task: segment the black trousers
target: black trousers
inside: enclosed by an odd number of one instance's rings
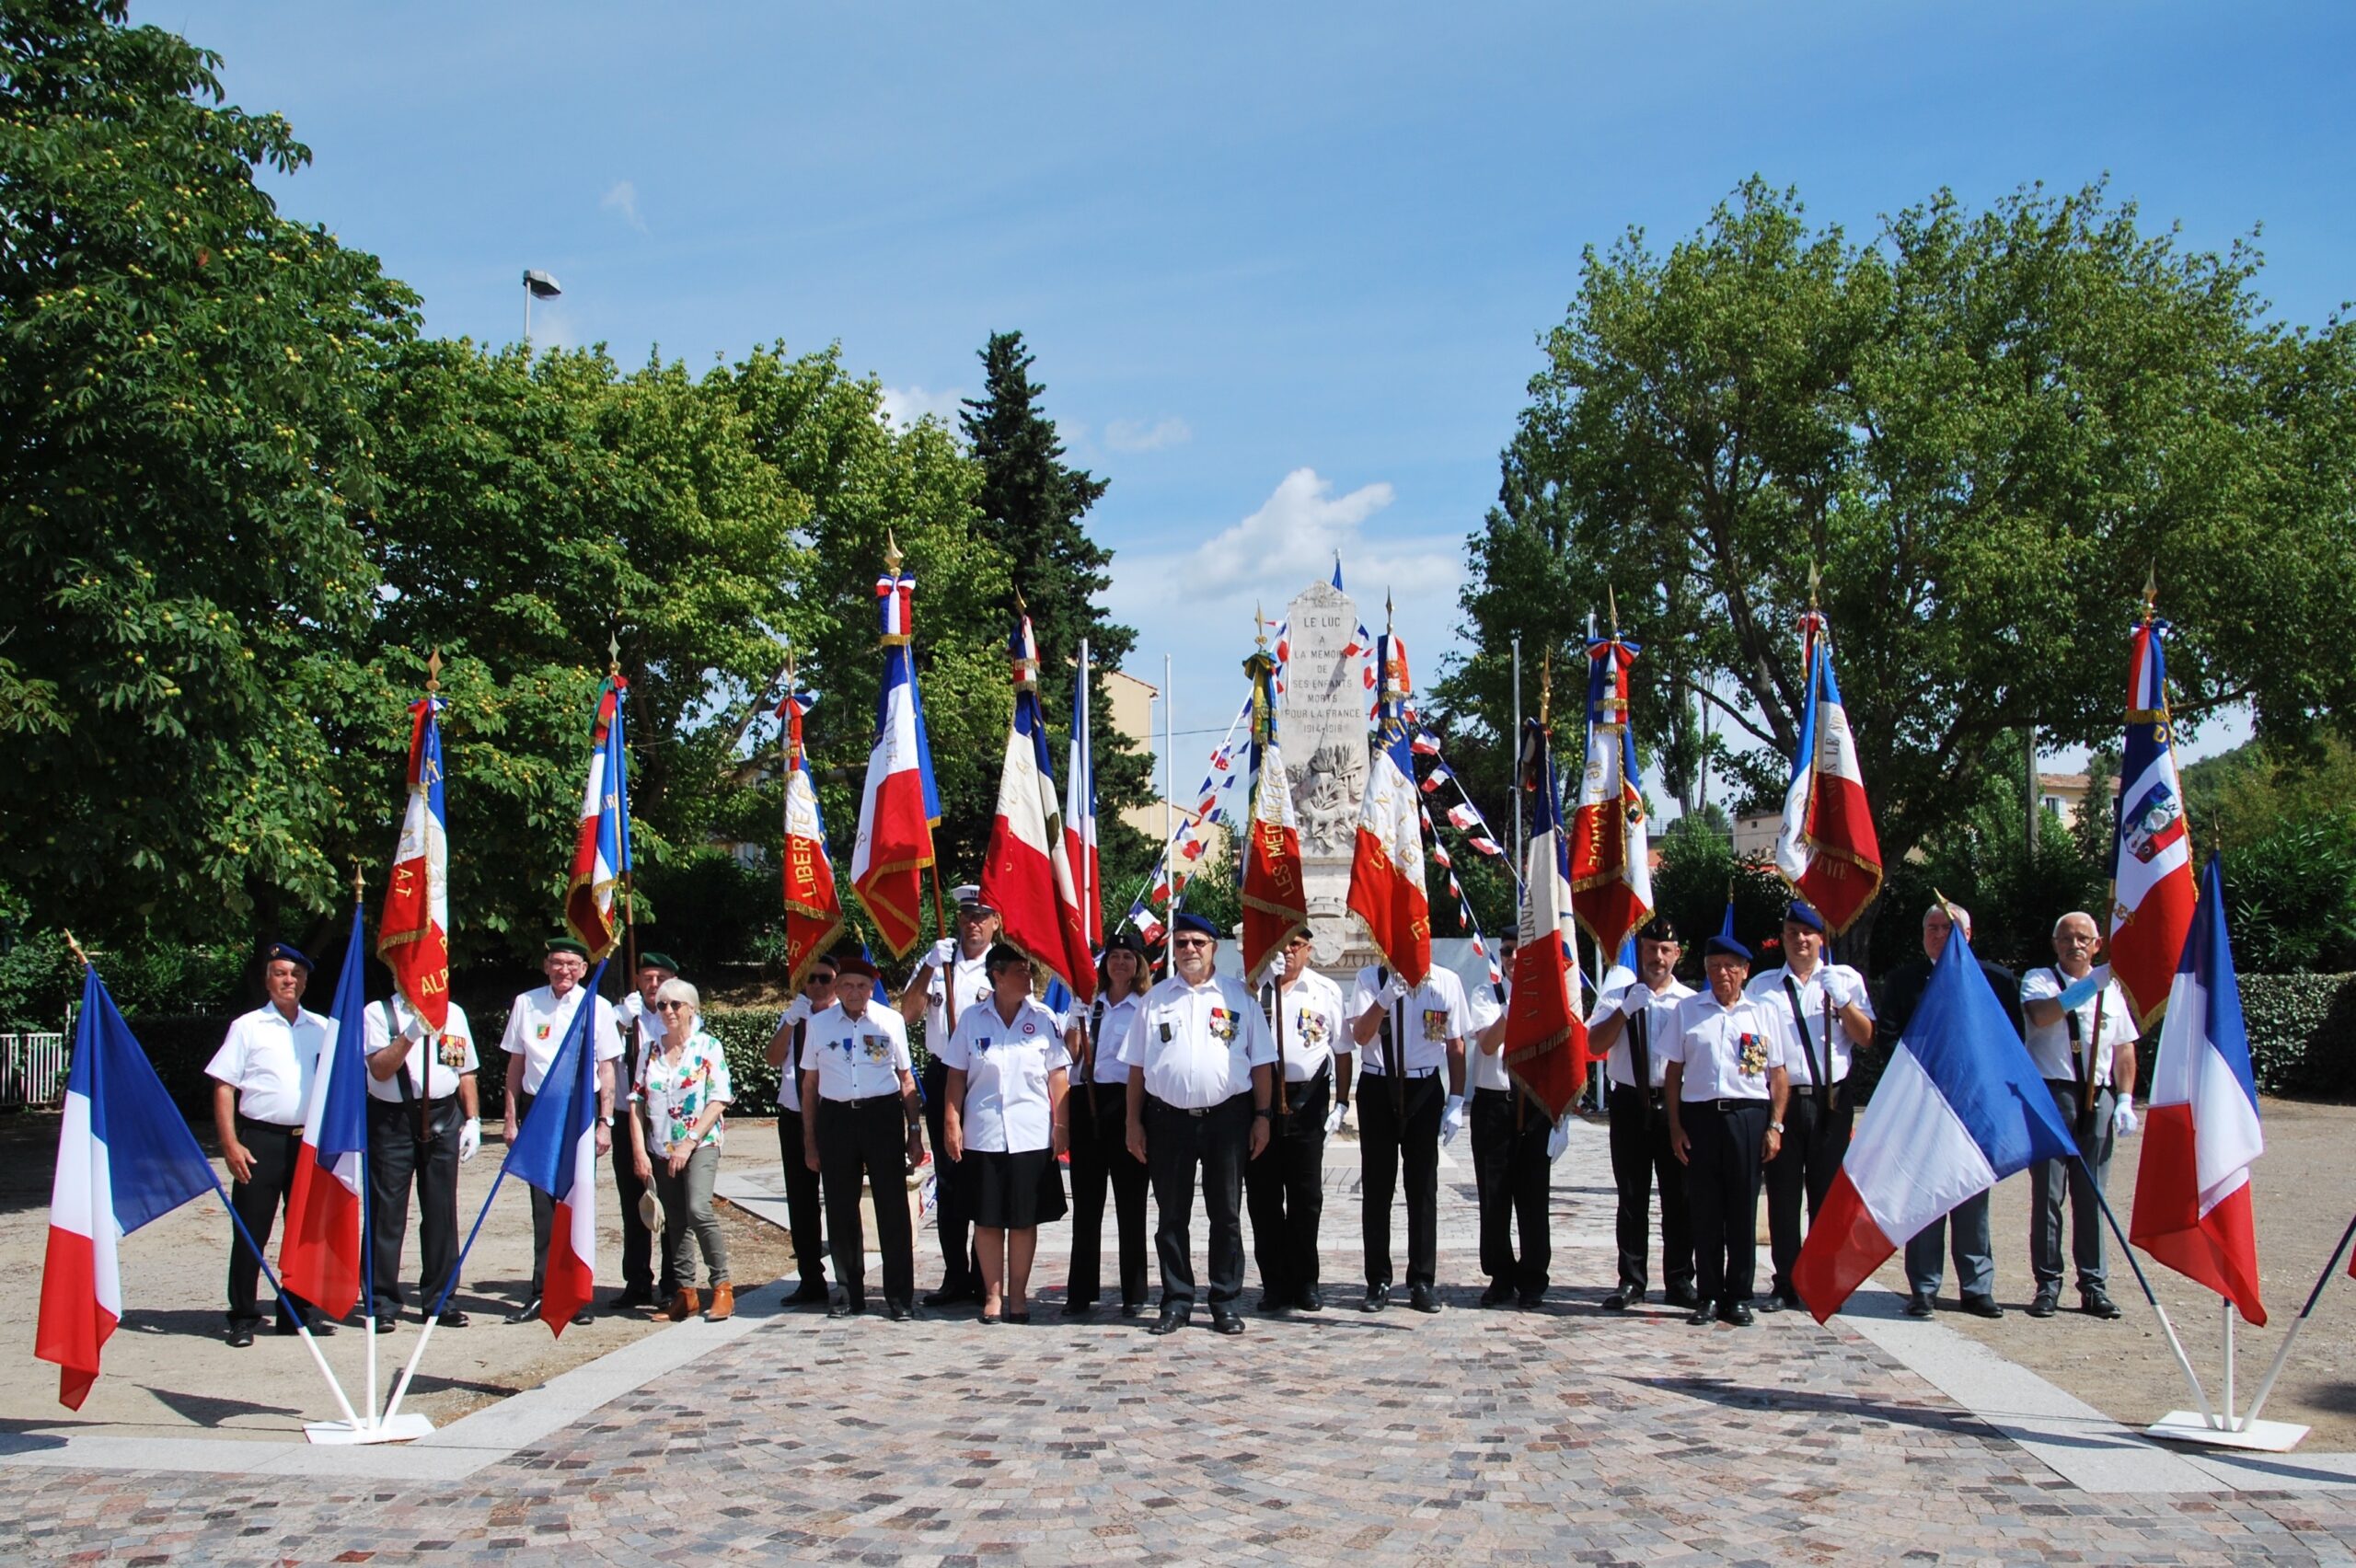
[[[369,1216],[373,1297],[377,1318],[395,1317],[405,1299],[399,1272],[412,1190],[418,1204],[421,1247],[420,1297],[422,1309],[431,1312],[449,1280],[457,1259],[456,1165],[459,1132],[464,1121],[454,1097],[426,1107],[423,1139],[419,1136],[421,1108],[416,1104],[371,1099],[367,1101]]]
[[[1663,1284],[1673,1293],[1694,1288],[1694,1246],[1689,1219],[1687,1180],[1670,1145],[1667,1114],[1657,1091],[1616,1084],[1611,1086],[1608,1101],[1610,1154],[1617,1195],[1618,1285],[1623,1289],[1639,1292],[1647,1287],[1651,1196],[1657,1181],[1660,1196]]]
[[[907,1116],[898,1095],[886,1094],[858,1101],[829,1101],[815,1108],[827,1232],[833,1243],[836,1276],[855,1310],[865,1306],[863,1251],[865,1239],[859,1206],[862,1180],[872,1186],[884,1300],[889,1307],[910,1307],[914,1298],[913,1236],[906,1188]]]
[[[1690,1142],[1687,1179],[1696,1266],[1696,1288],[1703,1300],[1723,1305],[1749,1301],[1755,1292],[1757,1209],[1762,1182],[1763,1144],[1770,1109],[1767,1101],[1687,1101],[1680,1107],[1681,1124]]]
[[[1198,1165],[1208,1227],[1208,1302],[1215,1309],[1230,1307],[1240,1296],[1242,1283],[1242,1190],[1253,1113],[1252,1096],[1242,1093],[1198,1113],[1148,1097],[1143,1111],[1149,1175],[1160,1216],[1155,1239],[1162,1280],[1161,1309],[1164,1313],[1190,1311],[1195,1294],[1190,1231]]]
[[[1517,1123],[1517,1090],[1476,1089],[1470,1105],[1470,1131],[1479,1216],[1480,1264],[1490,1281],[1523,1294],[1541,1293],[1548,1286],[1551,1252],[1549,1205],[1550,1166],[1546,1149],[1553,1126],[1542,1111],[1525,1105]],[[1519,1251],[1514,1246],[1517,1225],[1519,1232]]]
[[[655,1239],[641,1221],[638,1206],[648,1184],[640,1181],[636,1174],[628,1119],[639,1114],[635,1108],[624,1104],[617,1107],[609,1152],[619,1210],[622,1237],[622,1274],[627,1292],[667,1299],[677,1288],[666,1251],[662,1259],[661,1278],[658,1287],[654,1270]],[[656,1153],[652,1139],[648,1141],[650,1157]]]
[[[267,1251],[279,1212],[287,1200],[303,1128],[257,1122],[239,1113],[234,1118],[237,1136],[252,1157],[252,1177],[231,1186],[230,1204],[258,1248]],[[259,1258],[233,1230],[227,1278],[228,1318],[232,1324],[258,1322]],[[290,1295],[287,1298],[307,1315],[311,1304]],[[282,1322],[289,1321],[283,1305],[277,1313]]]
[[[1147,1165],[1133,1158],[1126,1148],[1126,1085],[1115,1083],[1083,1086],[1069,1114],[1072,1240],[1067,1298],[1073,1303],[1093,1304],[1100,1299],[1102,1266],[1102,1228],[1108,1185],[1116,1213],[1119,1282],[1123,1305],[1142,1305],[1148,1298],[1146,1214],[1149,1178]]]
[[[953,1293],[981,1290],[977,1246],[972,1232],[971,1206],[954,1163],[946,1159],[944,1127],[947,1068],[936,1055],[930,1055],[921,1077],[926,1130],[936,1172],[935,1220],[944,1267],[941,1289]]]
[[[806,1162],[804,1124],[802,1113],[780,1106],[776,1119],[788,1208],[789,1228],[802,1283],[823,1286],[826,1279],[821,1212],[822,1186],[820,1173],[810,1170]]]
[[[1445,1100],[1445,1081],[1438,1072],[1404,1082],[1404,1113],[1394,1101],[1395,1081],[1386,1074],[1362,1073],[1357,1089],[1362,1160],[1362,1231],[1368,1285],[1387,1286],[1394,1281],[1391,1246],[1391,1209],[1403,1161],[1408,1224],[1408,1260],[1405,1281],[1410,1287],[1436,1284],[1438,1135]]]
[[[1785,1108],[1785,1127],[1779,1154],[1765,1168],[1774,1292],[1796,1299],[1791,1275],[1805,1239],[1800,1213],[1804,1197],[1807,1220],[1812,1225],[1838,1172],[1850,1139],[1854,1110],[1846,1083],[1835,1086],[1840,1104],[1829,1111],[1820,1105],[1812,1090],[1795,1087]]]
[[[1284,1086],[1287,1114],[1273,1120],[1269,1144],[1259,1158],[1247,1160],[1244,1176],[1255,1256],[1264,1289],[1279,1302],[1292,1306],[1307,1289],[1319,1284],[1319,1241],[1322,1207],[1322,1168],[1325,1141],[1324,1124],[1331,1103],[1333,1081],[1330,1063],[1313,1078]]]

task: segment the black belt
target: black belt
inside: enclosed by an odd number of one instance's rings
[[[253,1128],[279,1134],[291,1133],[300,1134],[305,1124],[274,1124],[251,1117],[240,1111],[235,1113],[235,1124],[242,1128]]]
[[[1740,1098],[1682,1101],[1683,1108],[1688,1111],[1706,1108],[1721,1114],[1734,1113],[1754,1108],[1764,1110],[1770,1106],[1770,1101],[1762,1098]]]
[[[849,1106],[855,1108],[871,1106],[888,1101],[896,1103],[901,1101],[902,1097],[894,1091],[874,1096],[851,1099],[838,1099],[822,1095],[821,1099],[826,1104]]]
[[[1840,1107],[1846,1080],[1842,1079],[1824,1087],[1820,1092],[1814,1083],[1796,1083],[1791,1084],[1792,1097],[1795,1102],[1805,1097],[1816,1097],[1826,1110],[1836,1110]]]
[[[1419,1069],[1409,1069],[1400,1076],[1410,1081],[1424,1079],[1437,1076],[1441,1070],[1440,1066],[1436,1066]],[[1363,1078],[1377,1078],[1389,1079],[1392,1075],[1386,1070],[1369,1067],[1359,1076]]]

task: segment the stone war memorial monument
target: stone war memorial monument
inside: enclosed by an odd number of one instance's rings
[[[1321,581],[1296,595],[1288,608],[1289,653],[1279,718],[1289,788],[1299,827],[1314,966],[1322,972],[1346,975],[1378,956],[1345,908],[1357,823],[1369,765],[1370,729],[1361,653],[1352,651],[1360,617],[1345,592]]]

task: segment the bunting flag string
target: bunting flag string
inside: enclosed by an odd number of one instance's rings
[[[1432,842],[1431,859],[1446,871],[1449,889],[1457,900],[1461,926],[1470,936],[1475,951],[1484,961],[1492,987],[1502,986],[1502,971],[1482,936],[1466,894],[1453,869],[1453,863],[1441,845],[1428,812],[1418,806],[1423,827]]]

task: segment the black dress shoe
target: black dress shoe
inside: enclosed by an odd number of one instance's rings
[[[1721,1307],[1717,1315],[1719,1320],[1737,1327],[1750,1327],[1754,1320],[1752,1309],[1748,1303],[1733,1302]]]
[[[607,1312],[618,1313],[655,1306],[656,1302],[650,1289],[637,1286],[629,1286],[610,1297],[604,1308]]]
[[[231,1325],[226,1332],[225,1342],[229,1347],[241,1349],[249,1347],[254,1343],[255,1332],[253,1324],[241,1322]]]
[[[451,1309],[444,1311],[436,1320],[438,1326],[454,1329],[468,1327],[470,1320],[467,1313],[458,1309]]]
[[[1534,1310],[1542,1306],[1544,1296],[1542,1289],[1519,1291],[1516,1296],[1515,1305],[1522,1310]]]
[[[930,1308],[940,1308],[961,1304],[974,1297],[967,1287],[960,1286],[953,1287],[946,1286],[929,1293],[921,1297],[922,1304]]]
[[[1300,1309],[1310,1311],[1322,1311],[1324,1305],[1321,1289],[1317,1285],[1311,1285],[1303,1288],[1297,1301]]]
[[[1215,1309],[1211,1312],[1211,1327],[1215,1332],[1228,1336],[1240,1335],[1245,1332],[1245,1324],[1242,1315],[1230,1309]]]
[[[2025,1309],[2027,1316],[2033,1319],[2049,1319],[2055,1315],[2058,1308],[2058,1290],[2050,1286],[2041,1286]]]
[[[2080,1292],[2082,1311],[2087,1315],[2106,1320],[2119,1319],[2122,1315],[2121,1310],[2101,1288],[2082,1288]]]
[[[1271,1291],[1265,1292],[1256,1304],[1256,1310],[1264,1314],[1279,1315],[1293,1309],[1294,1302]]]
[[[1670,1307],[1691,1310],[1703,1305],[1702,1299],[1693,1288],[1688,1286],[1671,1286],[1665,1293],[1664,1300]],[[1640,1297],[1641,1293],[1630,1296],[1632,1303]]]
[[[1146,1303],[1126,1301],[1121,1304],[1120,1311],[1123,1318],[1132,1320],[1142,1316],[1146,1309]]]
[[[1600,1305],[1602,1310],[1613,1312],[1623,1312],[1642,1299],[1643,1292],[1624,1286],[1603,1297]]]
[[[1707,1302],[1694,1308],[1689,1314],[1686,1320],[1689,1325],[1697,1326],[1707,1325],[1715,1320],[1717,1314],[1715,1309]]]
[[[1362,1310],[1369,1313],[1380,1312],[1389,1304],[1391,1297],[1391,1287],[1387,1285],[1369,1285],[1366,1289]]]
[[[1483,1309],[1492,1309],[1507,1305],[1513,1299],[1515,1293],[1512,1287],[1501,1282],[1494,1282],[1482,1292],[1477,1303]]]
[[[522,1324],[536,1320],[539,1315],[541,1304],[539,1298],[534,1297],[523,1303],[506,1315],[505,1321],[511,1324]]]
[[[1008,1312],[1003,1314],[1005,1323],[1015,1326],[1029,1326],[1033,1321],[1033,1315],[1028,1309],[1022,1312]]]
[[[847,1298],[830,1299],[827,1313],[828,1319],[849,1319],[863,1312],[863,1303],[854,1303]]]
[[[1934,1306],[1933,1297],[1930,1294],[1917,1291],[1910,1294],[1902,1309],[1903,1316],[1913,1319],[1930,1319],[1934,1314]]]
[[[1068,1318],[1082,1317],[1092,1313],[1096,1306],[1094,1301],[1067,1299],[1061,1309],[1061,1316]]]
[[[1964,1295],[1961,1298],[1962,1309],[1972,1316],[1989,1320],[2001,1319],[2004,1315],[2004,1309],[1991,1295],[1977,1293]]]
[[[593,1320],[593,1314],[584,1308],[576,1311],[571,1320],[571,1323],[575,1326],[584,1326],[590,1324]]]
[[[377,1334],[387,1334],[395,1332],[398,1326],[398,1309],[379,1313],[374,1318],[375,1331]]]
[[[904,1302],[889,1302],[886,1307],[886,1316],[888,1320],[894,1322],[904,1322],[911,1320],[914,1311],[911,1304]]]
[[[280,1336],[292,1337],[298,1335],[306,1328],[315,1338],[333,1337],[336,1326],[321,1317],[315,1315],[299,1322],[292,1319],[279,1319],[274,1325],[274,1332]]]
[[[825,1280],[803,1280],[797,1289],[783,1297],[783,1304],[790,1307],[823,1305],[830,1301],[830,1293]]]
[[[1756,1311],[1762,1313],[1778,1313],[1785,1309],[1787,1303],[1785,1297],[1780,1293],[1773,1293],[1758,1302]]]
[[[1427,1285],[1419,1285],[1412,1287],[1410,1294],[1410,1305],[1415,1311],[1426,1314],[1436,1314],[1443,1309],[1435,1287]]]
[[[1182,1310],[1163,1310],[1148,1332],[1153,1335],[1163,1336],[1175,1332],[1185,1326],[1188,1320],[1188,1312]]]

